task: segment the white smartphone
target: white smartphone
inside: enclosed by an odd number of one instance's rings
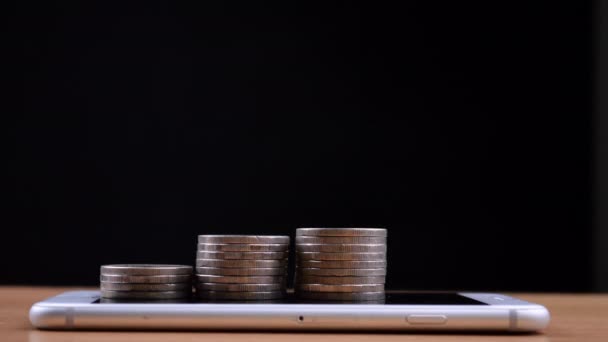
[[[30,321],[35,327],[43,329],[74,329],[193,330],[341,330],[396,331],[424,330],[429,331],[471,331],[478,330],[512,332],[532,332],[541,330],[547,326],[550,318],[548,310],[543,306],[500,294],[484,293],[387,292],[385,301],[368,303],[300,302],[289,295],[284,302],[258,303],[239,303],[188,301],[179,303],[171,302],[116,302],[108,303],[101,299],[99,291],[71,291],[34,304],[29,313]]]

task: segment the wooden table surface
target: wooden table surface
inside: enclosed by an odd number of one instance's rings
[[[321,342],[386,341],[501,341],[597,341],[608,342],[608,294],[512,294],[520,298],[545,305],[551,313],[552,319],[548,328],[542,334],[520,335],[412,334],[395,333],[385,334],[349,333],[290,333],[212,332],[120,332],[42,331],[34,329],[29,323],[28,310],[33,303],[68,290],[76,290],[76,288],[24,287],[6,287],[0,287],[0,341],[11,342],[15,341],[46,342],[60,341],[64,342],[109,341],[113,342],[164,341],[178,342],[183,341],[245,341],[249,342],[260,341],[266,342],[281,341],[288,342],[307,341]]]

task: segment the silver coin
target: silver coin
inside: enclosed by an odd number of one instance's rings
[[[275,236],[253,235],[198,235],[198,243],[202,243],[237,244],[289,244],[289,236]]]
[[[307,298],[299,297],[299,304],[314,303],[318,303],[322,302],[322,304],[346,304],[369,305],[377,305],[386,303],[386,299],[366,300],[358,300],[346,299],[342,300],[338,299],[325,299],[322,297],[319,299],[315,299],[313,295],[312,298]]]
[[[113,265],[102,265],[100,269],[102,274],[115,275],[157,275],[187,275],[192,274],[192,266],[186,265],[158,264],[115,264]]]
[[[215,283],[197,283],[195,287],[198,291],[215,291],[238,292],[258,292],[281,291],[285,291],[285,283],[263,284],[237,284]]]
[[[299,228],[295,231],[297,236],[364,236],[387,237],[387,230],[383,228]]]
[[[145,303],[147,304],[152,303],[156,304],[183,303],[189,303],[190,301],[189,295],[179,298],[169,299],[147,298],[120,298],[114,299],[110,298],[106,298],[100,297],[100,303],[110,303],[114,304],[123,303]]]
[[[191,291],[155,291],[151,292],[147,291],[123,291],[101,290],[101,297],[105,298],[120,299],[169,299],[182,298],[187,297],[191,295]]]
[[[196,291],[196,296],[203,299],[245,300],[257,300],[278,299],[282,298],[286,295],[284,291],[276,291],[254,292],[239,292],[217,291]]]
[[[295,240],[297,244],[359,244],[386,244],[388,238],[384,237],[378,237],[356,236],[342,236],[338,237],[318,236],[296,236]]]
[[[277,283],[281,283],[285,281],[286,277],[284,276],[228,276],[208,275],[204,275],[198,274],[195,276],[198,283],[221,283],[244,284],[258,284]]]
[[[355,285],[372,284],[376,285],[385,283],[385,276],[359,277],[353,277],[343,276],[339,277],[327,276],[314,276],[304,275],[298,274],[296,278],[296,284],[314,284],[337,285]]]
[[[344,277],[351,276],[356,277],[379,276],[385,276],[387,271],[386,272],[386,268],[358,269],[359,268],[347,268],[343,269],[339,268],[302,268],[298,267],[296,271],[298,275],[313,276],[329,276]]]
[[[197,259],[212,259],[235,260],[285,260],[288,256],[288,252],[227,252],[205,251],[197,251]]]
[[[265,276],[282,275],[286,275],[288,269],[284,267],[280,268],[228,268],[206,267],[197,267],[196,270],[197,274],[208,275],[240,276]]]
[[[351,253],[355,252],[358,253],[365,252],[386,253],[387,249],[387,244],[308,244],[296,243],[296,252],[316,252],[339,253]]]
[[[384,284],[378,284],[348,285],[337,285],[315,284],[300,284],[296,282],[295,288],[297,292],[301,291],[314,292],[379,292],[384,291]]]
[[[205,267],[228,268],[282,268],[287,267],[287,259],[275,260],[232,260],[210,259],[196,259],[196,267]]]
[[[234,298],[230,299],[222,298],[212,298],[201,296],[194,297],[201,303],[227,304],[232,304],[236,303],[240,304],[244,303],[257,304],[284,304],[283,299],[281,299],[284,295],[280,296],[282,297],[271,299],[252,299]]]
[[[160,284],[142,284],[120,283],[115,283],[101,282],[100,285],[101,290],[124,291],[146,291],[150,292],[157,291],[183,291],[185,290],[190,291],[193,286],[189,283]]]
[[[348,268],[357,269],[382,268],[386,268],[387,264],[386,260],[367,261],[349,260],[331,261],[307,260],[303,260],[299,258],[296,258],[296,263],[297,267],[308,268],[333,268],[344,269]]]
[[[385,298],[385,291],[369,292],[315,292],[297,291],[297,297],[304,299],[316,300],[339,301],[352,301],[356,302],[361,301],[377,301],[384,302]]]
[[[297,252],[297,259],[308,260],[319,260],[323,261],[342,260],[348,260],[373,261],[382,261],[386,260],[386,253],[381,252],[375,253],[335,253],[313,252]]]
[[[234,252],[287,252],[289,249],[289,244],[228,244],[206,243],[199,243],[197,247],[198,247],[198,251],[211,251]]]
[[[112,275],[100,274],[100,281],[104,282],[113,283],[138,283],[142,284],[163,283],[189,283],[192,279],[192,275],[165,275],[143,276],[117,275]]]
[[[187,275],[192,274],[192,266],[184,265],[156,264],[116,264],[112,265],[102,265],[99,271],[103,274],[110,275]]]

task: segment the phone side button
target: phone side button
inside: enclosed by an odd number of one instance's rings
[[[406,320],[409,324],[416,325],[420,324],[421,325],[425,324],[430,325],[442,325],[447,323],[447,316],[443,315],[427,315],[417,314],[407,315]]]

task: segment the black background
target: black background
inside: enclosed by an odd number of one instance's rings
[[[6,161],[8,209],[3,216],[0,283],[96,285],[100,264],[131,262],[194,263],[197,233],[292,234],[301,226],[377,226],[389,228],[389,289],[552,290],[582,291],[591,289],[591,175],[592,4],[588,1],[513,1],[459,2],[403,1],[398,4],[335,2],[199,2],[195,5],[171,1],[103,2],[19,4],[7,11],[5,54],[12,60],[5,64],[8,100],[3,103],[10,150]]]

